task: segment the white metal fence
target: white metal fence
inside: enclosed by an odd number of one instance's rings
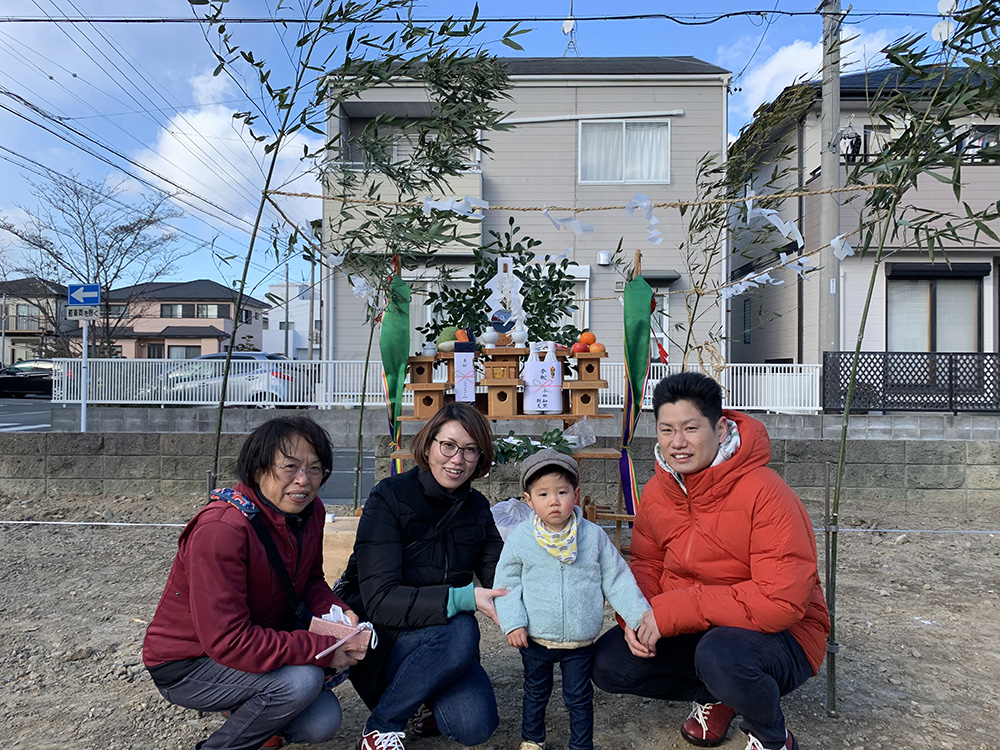
[[[233,361],[227,385],[227,405],[272,405],[338,407],[359,405],[363,390],[370,405],[384,402],[381,362],[371,361],[365,378],[365,362],[360,360],[324,361]],[[87,399],[88,404],[134,405],[217,405],[222,389],[224,361],[205,360],[93,359],[88,360],[89,380]],[[735,409],[789,413],[818,413],[821,408],[821,366],[815,365],[733,364],[716,377],[723,386],[726,405]],[[54,402],[75,403],[81,402],[82,362],[78,359],[58,359],[54,368],[53,397]],[[624,363],[602,363],[602,375],[609,385],[600,394],[600,407],[621,408],[624,397]],[[644,407],[650,408],[653,384],[666,375],[681,370],[677,365],[652,364]],[[412,392],[404,392],[404,406],[412,406]],[[443,366],[434,371],[439,382],[446,378]]]

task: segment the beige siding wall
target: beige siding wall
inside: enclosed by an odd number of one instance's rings
[[[742,298],[734,299],[730,311],[735,341],[732,351],[732,361],[753,362],[780,356],[794,356],[797,332],[792,322],[798,318],[792,275],[785,273],[786,285],[765,289],[754,304],[754,313],[763,308],[763,329],[754,333],[753,342],[749,347],[738,343],[742,327]],[[997,264],[1000,260],[1000,244],[981,234],[974,244],[971,229],[960,240],[945,243],[947,258],[953,262],[990,262],[994,270],[983,282],[984,312],[982,322],[984,351],[1000,351],[1000,332],[996,329],[1000,302],[996,279]],[[854,349],[871,274],[872,259],[847,258],[840,264],[841,310],[841,348],[847,350]],[[976,211],[996,202],[1000,182],[1000,167],[967,163],[962,170],[962,200]],[[813,279],[803,284],[802,321],[803,363],[820,363],[822,359],[818,328],[819,278],[813,274]],[[884,351],[886,344],[885,270],[881,267],[877,273],[862,348],[867,351]],[[922,177],[916,189],[902,203],[964,215],[964,209],[955,199],[952,188],[930,177]],[[804,118],[803,160],[806,176],[819,169],[821,156],[819,107]],[[846,194],[841,200],[841,230],[856,248],[861,244],[858,232],[859,214],[867,194],[858,193],[849,200]],[[808,253],[829,241],[819,236],[819,213],[818,198],[806,198],[803,233]],[[858,105],[846,101],[842,106],[841,125],[862,134],[871,120]],[[893,253],[891,262],[925,263],[930,261],[927,253],[903,249],[903,240],[886,249]],[[775,150],[795,143],[795,130],[790,128],[775,145]],[[797,203],[788,200],[780,211],[786,220],[796,217]],[[828,248],[810,257],[816,266],[830,261],[833,256]],[[820,178],[814,177],[806,187],[819,190]],[[769,318],[767,312],[770,305],[781,317]],[[737,240],[734,244],[734,252],[746,251]],[[840,184],[846,184],[846,168]],[[999,224],[992,227],[994,232],[1000,233]],[[734,260],[734,266],[746,261]]]
[[[695,199],[694,179],[697,162],[707,152],[720,153],[726,141],[726,93],[721,79],[712,81],[519,81],[512,90],[512,120],[559,117],[559,121],[523,123],[511,131],[490,133],[487,140],[493,152],[482,155],[482,197],[493,206],[571,207],[624,206],[638,193],[645,193],[657,202]],[[558,231],[541,212],[490,210],[483,224],[483,242],[490,241],[489,229],[503,233],[512,214],[524,233],[542,241],[538,254],[559,255],[572,246],[570,257],[582,266],[590,266],[590,298],[610,298],[584,302],[590,326],[607,347],[611,361],[622,360],[622,308],[613,284],[623,279],[614,268],[596,265],[598,251],[614,251],[620,239],[629,261],[636,249],[642,250],[644,270],[677,270],[684,277],[670,286],[671,292],[691,288],[677,249],[685,234],[678,210],[665,208],[655,211],[664,240],[658,247],[647,242],[646,221],[628,218],[622,209],[578,213],[577,218],[594,226],[594,231],[577,236],[566,230]],[[670,184],[619,184],[581,185],[578,181],[579,116],[603,116],[679,110],[684,114],[656,118],[670,121]],[[367,331],[362,327],[363,315],[344,278],[335,280],[334,319],[334,358],[360,358],[367,343]],[[713,300],[695,328],[696,339],[705,340],[710,329],[722,329],[719,305]],[[672,322],[684,320],[683,294],[673,294],[669,303]],[[679,350],[671,347],[671,360],[679,361]],[[567,211],[553,211],[557,218],[569,216]]]

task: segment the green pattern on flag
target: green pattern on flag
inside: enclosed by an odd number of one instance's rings
[[[392,278],[388,286],[388,300],[386,309],[383,315],[380,337],[380,352],[383,366],[390,433],[395,448],[399,448],[401,428],[399,417],[401,413],[403,391],[405,383],[410,337],[410,310],[411,290],[397,272]]]

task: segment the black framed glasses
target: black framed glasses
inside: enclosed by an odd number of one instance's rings
[[[454,457],[460,450],[464,460],[471,462],[476,462],[483,453],[479,448],[474,446],[462,447],[453,442],[445,440],[444,441],[434,438],[433,441],[437,443],[440,451],[445,457],[449,458]]]

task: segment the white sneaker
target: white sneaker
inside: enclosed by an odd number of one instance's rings
[[[798,750],[798,744],[791,732],[786,729],[786,739],[785,743],[780,750]],[[769,750],[763,746],[759,739],[752,735],[748,735],[748,743],[746,746],[745,750]]]

